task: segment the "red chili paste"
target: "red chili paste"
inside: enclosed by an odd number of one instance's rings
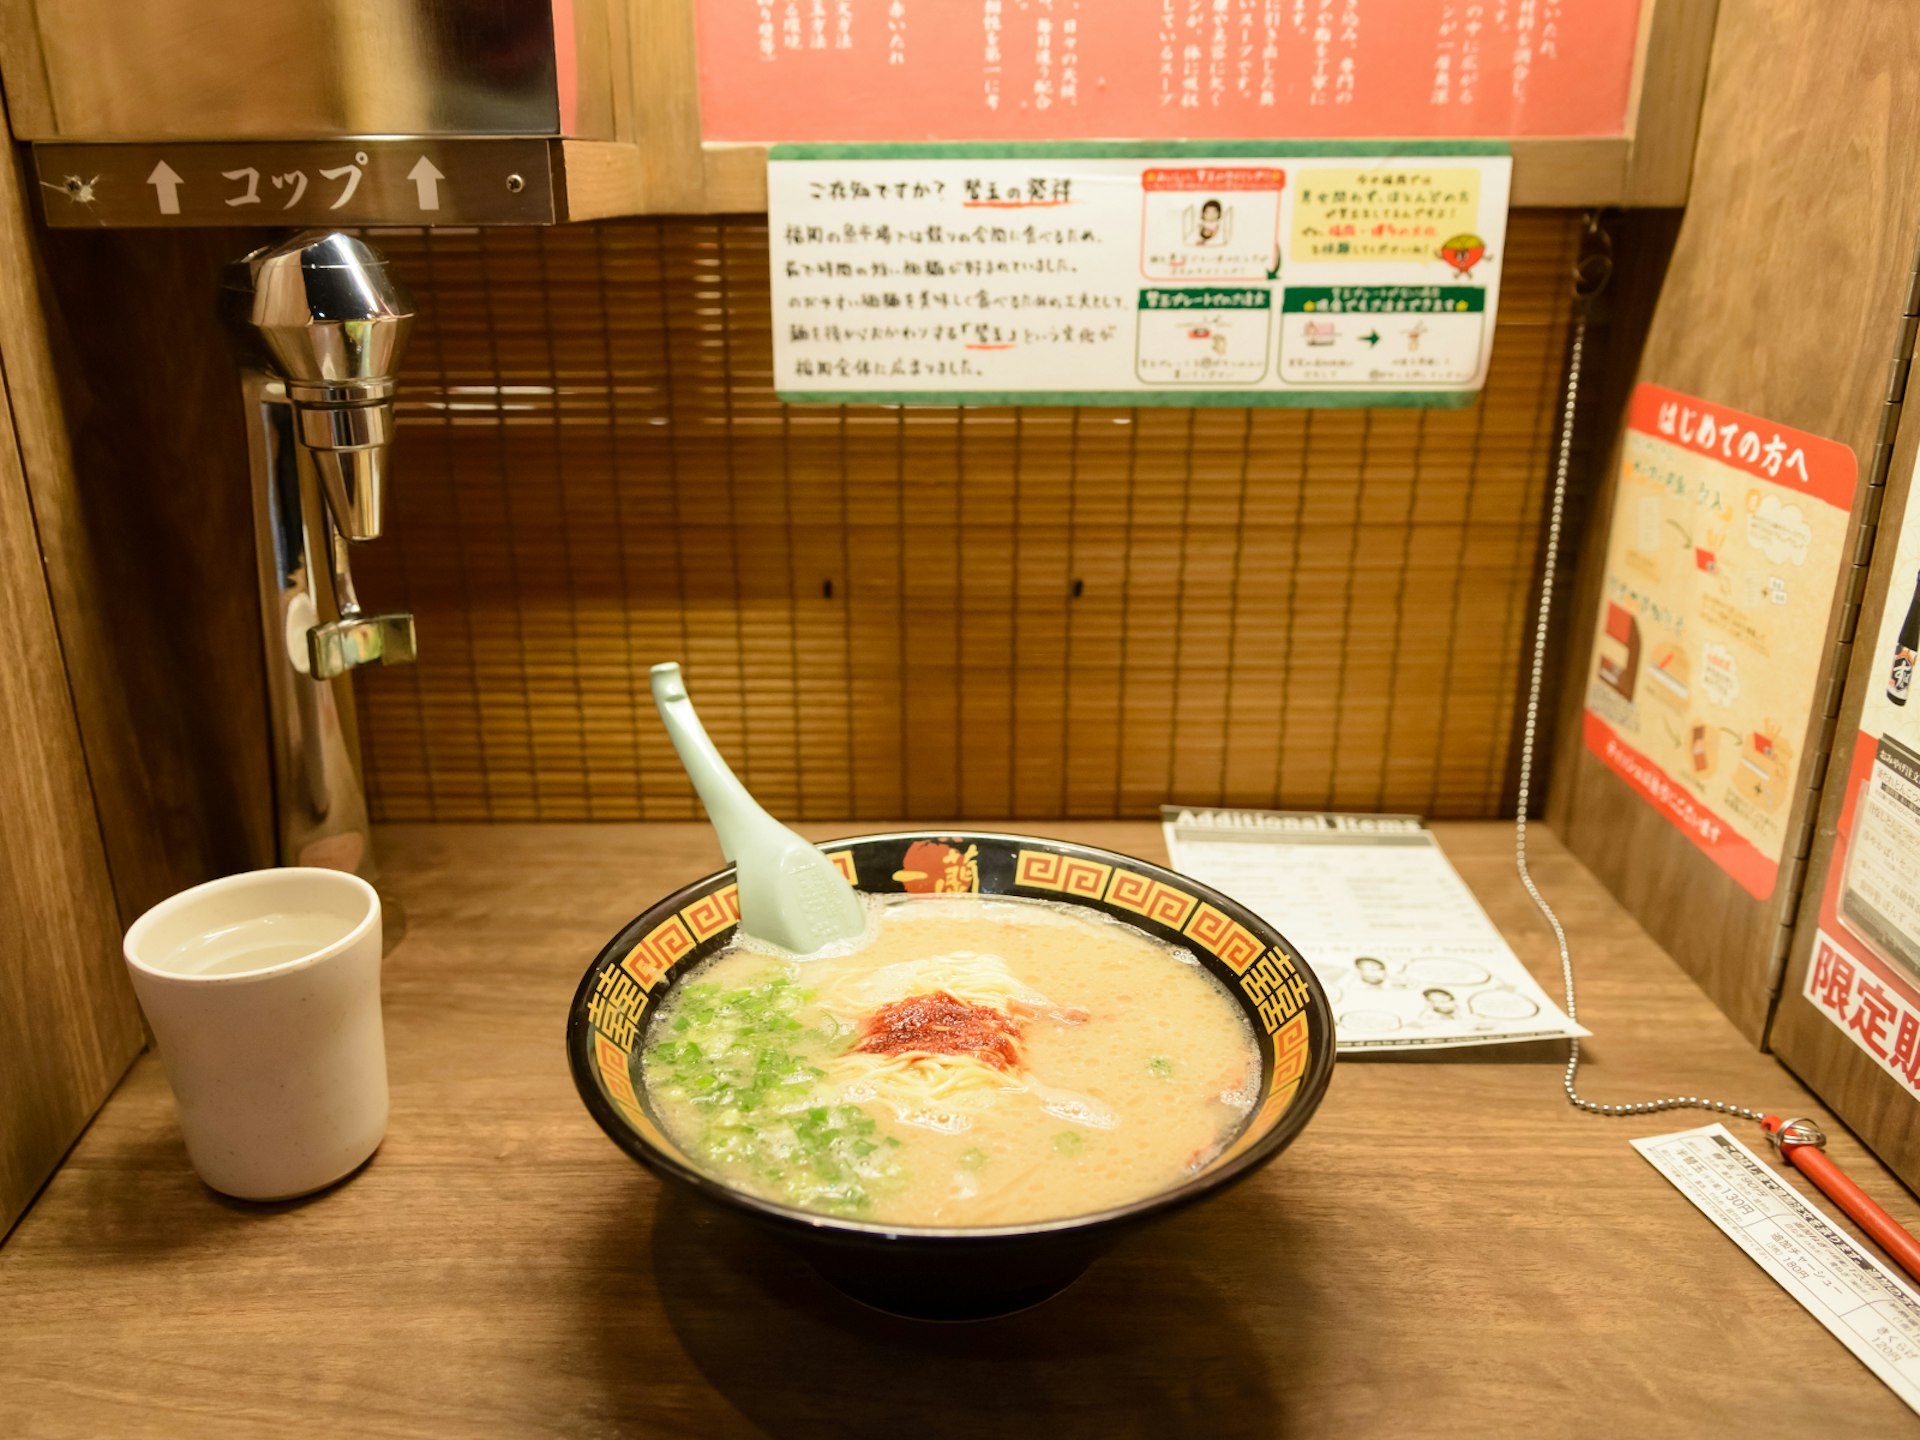
[[[1005,1072],[1019,1065],[1017,1045],[1022,1033],[1016,1021],[990,1006],[961,1001],[941,990],[929,994],[912,996],[880,1005],[864,1022],[860,1038],[853,1048],[856,1053],[895,1054],[914,1051],[974,1057]]]

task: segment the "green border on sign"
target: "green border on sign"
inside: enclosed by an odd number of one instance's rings
[[[1465,409],[1476,403],[1480,390],[1445,391],[1343,392],[1302,390],[1285,391],[1197,392],[1083,391],[776,391],[776,399],[785,404],[868,404],[894,406],[1062,406],[1127,408],[1179,407],[1202,408],[1414,408]]]
[[[1280,159],[1292,157],[1376,156],[1385,159],[1416,156],[1497,156],[1511,154],[1506,140],[1382,140],[1062,141],[855,143],[851,144],[777,143],[768,148],[768,161],[912,158],[1152,158],[1204,155]]]

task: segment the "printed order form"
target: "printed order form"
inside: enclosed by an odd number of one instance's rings
[[[1162,825],[1173,868],[1224,892],[1260,914],[1283,934],[1326,987],[1335,1016],[1339,1051],[1435,1048],[1582,1036],[1591,1033],[1567,1019],[1516,957],[1421,822],[1416,817],[1273,812],[1165,807]]]
[[[1355,142],[1213,145],[774,146],[768,172],[775,386],[785,401],[923,400],[932,402],[1223,405],[1464,405],[1484,383],[1496,318],[1511,162],[1498,142],[1406,144],[1397,155]]]
[[[1920,1412],[1920,1295],[1789,1187],[1722,1124],[1631,1141],[1634,1148],[1908,1405]],[[1826,1358],[1810,1347],[1799,1363],[1823,1364]]]

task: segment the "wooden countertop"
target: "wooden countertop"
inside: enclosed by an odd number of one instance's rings
[[[601,943],[646,902],[719,863],[704,826],[396,826],[379,836],[390,916],[407,930],[387,959],[386,1004],[393,1110],[387,1143],[363,1173],[307,1202],[253,1207],[213,1196],[188,1167],[158,1062],[143,1056],[0,1253],[0,1435],[680,1435],[697,1436],[1276,1435],[1891,1434],[1914,1425],[1907,1409],[1627,1146],[1628,1139],[1705,1122],[1699,1115],[1609,1121],[1573,1113],[1559,1096],[1560,1045],[1340,1064],[1324,1107],[1298,1143],[1249,1184],[1127,1241],[1064,1296],[1021,1317],[969,1328],[899,1322],[848,1303],[756,1230],[663,1188],[602,1136],[576,1098],[564,1062],[561,1031],[572,988]],[[1696,1090],[1822,1118],[1841,1162],[1909,1225],[1920,1208],[1774,1060],[1756,1053],[1550,836],[1536,830],[1536,870],[1584,962],[1582,1016],[1595,1030],[1585,1082],[1601,1098]],[[1438,826],[1455,864],[1542,982],[1557,989],[1549,939],[1512,874],[1507,826]],[[1045,831],[1164,860],[1157,826],[1047,823]]]

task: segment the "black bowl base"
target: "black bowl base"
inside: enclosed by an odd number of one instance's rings
[[[825,1281],[858,1303],[894,1316],[924,1321],[963,1322],[997,1319],[1037,1306],[1073,1285],[1113,1238],[1070,1232],[1053,1236],[1020,1236],[977,1244],[819,1244],[788,1235],[799,1253]]]
[[[970,1323],[1004,1318],[1039,1306],[1070,1288],[1085,1273],[1084,1269],[1063,1279],[1055,1277],[1023,1287],[962,1294],[941,1294],[888,1282],[885,1277],[837,1275],[815,1262],[813,1268],[836,1290],[859,1304],[891,1316],[927,1323]]]

